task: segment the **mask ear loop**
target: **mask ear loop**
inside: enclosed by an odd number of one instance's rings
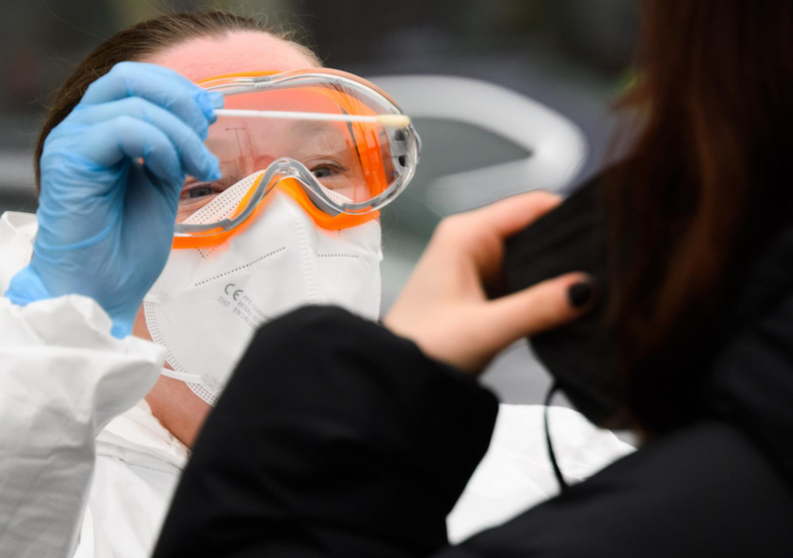
[[[544,404],[544,424],[548,453],[550,458],[554,473],[559,485],[561,494],[563,494],[569,489],[569,485],[565,480],[558,464],[550,435],[549,424],[549,409],[552,398],[559,389],[558,383],[554,382],[546,396]]]

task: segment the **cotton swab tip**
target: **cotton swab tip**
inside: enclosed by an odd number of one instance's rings
[[[408,126],[411,122],[410,117],[406,115],[390,114],[383,115],[378,115],[377,118],[379,123],[385,126],[396,128],[404,128]]]

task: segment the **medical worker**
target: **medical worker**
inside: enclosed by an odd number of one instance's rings
[[[40,207],[37,215],[5,214],[0,221],[0,283],[7,296],[0,301],[0,419],[0,553],[4,556],[148,556],[178,478],[202,424],[259,323],[308,303],[336,304],[370,320],[378,318],[380,231],[377,215],[409,182],[418,161],[419,138],[389,96],[356,76],[322,69],[313,53],[249,20],[219,13],[163,16],[117,34],[88,56],[62,88],[43,130],[39,147]],[[505,438],[462,503],[451,529],[463,536],[553,493],[555,486],[546,457],[537,449],[519,452]],[[592,429],[572,411],[561,411],[554,425],[570,434],[557,451],[582,478],[627,450],[609,434]],[[502,418],[513,433],[541,438],[540,408],[506,409]],[[492,480],[506,475],[520,482],[508,498],[491,488]]]

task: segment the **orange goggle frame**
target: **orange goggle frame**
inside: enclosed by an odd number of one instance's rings
[[[311,199],[299,181],[293,177],[279,178],[273,187],[286,194],[296,201],[318,226],[332,230],[351,228],[379,218],[379,210],[370,210],[365,213],[341,213],[331,215],[319,208]],[[372,191],[379,194],[387,190],[388,186],[385,181],[387,172],[381,147],[383,138],[378,138],[372,127],[358,126],[351,126],[367,184],[372,184]],[[175,235],[173,243],[173,249],[191,249],[217,246],[245,230],[261,213],[268,204],[269,190],[254,210],[244,221],[228,230],[222,229],[204,231],[197,235],[189,234]],[[320,90],[314,92],[333,97],[343,111],[349,114],[375,114],[373,110],[360,101],[340,94],[332,90],[324,91]],[[265,77],[283,72],[245,72],[218,76],[196,82],[200,85],[224,79]],[[238,206],[232,218],[239,217],[260,185],[263,175],[249,190]],[[330,69],[313,69],[302,72],[290,72],[290,74],[310,73],[320,73],[361,80],[355,76]],[[396,106],[391,98],[371,84],[365,84],[375,90]],[[412,171],[407,181],[412,177]]]
[[[299,204],[302,209],[310,216],[317,226],[331,230],[337,230],[355,227],[379,218],[379,209],[368,213],[356,215],[342,213],[332,216],[317,207],[307,194],[296,178],[288,177],[279,180],[273,188],[267,192],[252,213],[240,224],[231,229],[226,230],[220,229],[207,231],[202,235],[195,235],[175,236],[172,245],[172,249],[192,249],[209,248],[220,245],[232,237],[245,231],[260,215],[272,198],[269,194],[274,188],[288,195]],[[264,172],[242,199],[232,217],[238,217],[249,202],[264,177]]]

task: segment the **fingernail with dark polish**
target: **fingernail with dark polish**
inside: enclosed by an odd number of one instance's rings
[[[571,306],[575,308],[580,308],[586,305],[592,298],[594,291],[591,282],[586,281],[582,281],[571,286],[568,290],[568,296]]]

